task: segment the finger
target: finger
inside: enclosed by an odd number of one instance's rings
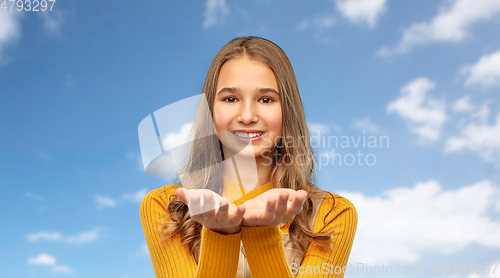
[[[304,200],[306,199],[308,195],[307,191],[300,189],[302,190],[298,190],[297,192],[298,196],[301,196]]]
[[[287,205],[289,197],[288,193],[286,192],[280,192],[276,208],[276,219],[280,219],[285,216],[285,215],[287,211]]]
[[[217,212],[216,215],[216,220],[218,223],[225,224],[229,222],[229,202],[227,198],[226,197],[222,197],[220,201],[220,207]]]
[[[230,221],[229,219],[230,224],[235,225],[241,224],[243,220],[243,217],[245,213],[246,209],[245,207],[240,205],[241,206],[238,206],[236,210],[233,214],[229,216]]]
[[[198,192],[192,191],[194,192],[189,192],[189,190],[186,190],[187,194],[186,194],[188,202],[188,206],[191,217],[196,221],[199,222],[201,216],[200,215],[202,211],[202,201],[201,196]]]
[[[234,216],[233,221],[241,222],[246,211],[246,207],[244,206],[238,206],[236,213]]]
[[[307,197],[307,192],[304,190],[299,190],[295,192],[293,192],[293,193],[289,199],[292,201],[300,202],[304,202]]]
[[[305,198],[303,194],[301,193],[298,194],[293,196],[292,201],[288,203],[287,212],[286,214],[287,218],[292,219],[296,215],[302,211],[303,205],[305,201]]]
[[[202,197],[203,195],[203,199],[202,210],[203,218],[210,219],[211,221],[215,221],[216,215],[215,199],[214,196],[211,191],[204,191]]]
[[[271,197],[272,198],[269,198],[266,204],[266,208],[265,209],[264,214],[261,219],[263,223],[266,223],[267,225],[271,225],[275,219],[276,215],[276,202],[275,198]]]
[[[184,189],[179,187],[179,188],[176,189],[175,193],[179,198],[181,201],[187,204],[187,200],[186,195],[184,191]]]

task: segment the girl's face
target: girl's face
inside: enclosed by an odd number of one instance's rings
[[[282,129],[282,112],[277,82],[273,72],[265,63],[244,57],[232,59],[225,62],[220,70],[216,87],[216,94],[214,103],[213,114],[214,123],[218,138],[224,146],[233,152],[246,157],[259,157],[273,149],[281,137]]]

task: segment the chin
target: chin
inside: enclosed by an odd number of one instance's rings
[[[237,153],[235,152],[238,156],[242,157],[251,158],[256,158],[262,156],[262,155],[267,152],[264,150],[249,150],[248,148],[244,148],[246,149],[241,150]],[[234,150],[233,151],[234,153]]]
[[[243,149],[245,150],[242,150],[238,153],[237,154],[238,156],[247,157],[249,158],[254,157],[254,158],[260,156],[260,153],[255,151],[250,150],[250,151]]]

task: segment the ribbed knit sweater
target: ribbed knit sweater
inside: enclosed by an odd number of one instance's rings
[[[243,244],[252,278],[263,278],[274,277],[278,278],[307,277],[344,277],[344,272],[339,270],[346,266],[353,242],[357,225],[357,213],[353,204],[347,199],[334,194],[335,202],[334,210],[327,216],[326,221],[329,225],[325,226],[323,220],[331,207],[333,200],[330,194],[326,195],[317,214],[313,228],[313,232],[323,232],[335,230],[332,239],[333,249],[321,248],[316,242],[311,242],[306,252],[301,266],[289,266],[283,243],[283,234],[288,234],[289,227],[293,220],[286,223],[280,227],[276,226],[242,227],[239,233],[224,235],[209,229],[202,227],[201,236],[201,251],[198,264],[187,246],[182,244],[180,235],[176,234],[172,239],[159,244],[160,234],[158,229],[168,218],[166,207],[170,196],[179,188],[175,185],[163,195],[164,188],[158,188],[151,191],[145,196],[140,205],[140,217],[156,278],[186,278],[197,277],[232,278],[236,277],[240,244],[240,240]],[[272,181],[249,191],[225,177],[224,191],[222,195],[228,198],[234,205],[240,205],[266,191],[273,188]]]

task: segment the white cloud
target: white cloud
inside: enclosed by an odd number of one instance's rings
[[[85,243],[96,240],[99,238],[99,233],[97,229],[94,229],[94,230],[87,232],[83,232],[73,236],[69,236],[64,240],[69,243],[73,243],[80,244]]]
[[[121,197],[117,197],[116,199],[104,196],[98,195],[95,196],[95,200],[97,203],[99,208],[110,207],[114,207],[118,205],[118,204],[122,204],[126,202],[135,203],[140,203],[149,191],[145,188],[142,188],[135,192],[127,192],[122,194]],[[171,162],[170,160],[164,162],[162,158],[167,156],[163,155],[155,162],[160,166],[164,166]],[[162,169],[164,168],[166,167],[162,167]],[[143,168],[140,170],[144,170]]]
[[[206,5],[205,16],[205,20],[202,27],[207,28],[212,27],[216,25],[226,17],[229,12],[229,10],[226,4],[225,0],[207,0]]]
[[[33,258],[29,258],[28,261],[29,264],[49,265],[55,265],[56,261],[56,258],[44,253],[42,253],[37,257]]]
[[[320,135],[329,131],[330,128],[327,125],[320,123],[307,122],[308,129],[311,136],[316,135],[319,133]]]
[[[453,111],[458,112],[469,112],[475,109],[475,107],[473,103],[472,103],[469,95],[466,95],[461,98],[457,100],[454,104],[452,108]]]
[[[488,107],[491,102],[491,100],[486,100],[481,107],[470,115],[470,119],[475,120],[473,119],[477,119],[477,123],[478,122],[482,124],[486,124],[488,120],[490,113],[489,107]]]
[[[53,232],[43,231],[38,233],[32,234],[27,234],[26,237],[27,240],[35,242],[40,241],[49,241],[64,242],[80,244],[96,240],[99,238],[99,234],[98,229],[93,229],[92,231],[84,232],[71,236],[64,236],[60,234],[62,233],[57,232]]]
[[[476,64],[463,67],[461,71],[469,75],[464,84],[468,86],[478,84],[487,87],[496,85],[500,85],[500,50],[491,54],[482,56]]]
[[[327,125],[319,122],[309,122],[308,120],[307,124],[309,131],[310,140],[313,148],[324,148],[329,146],[329,135],[331,130],[340,133],[342,129],[338,125],[332,124]],[[329,157],[329,154],[320,154],[318,156]]]
[[[22,15],[22,13],[16,11],[8,12],[2,11],[0,14],[0,65],[7,64],[11,59],[7,57],[5,53],[5,49],[7,46],[11,45],[20,38],[21,34],[21,26],[20,22]]]
[[[482,268],[481,270],[477,270],[475,271],[482,274],[475,274],[477,273],[467,275],[467,278],[496,278],[500,277],[500,271],[499,273],[498,263],[500,260],[496,259],[498,260],[493,260],[488,262],[484,262],[481,264]],[[489,269],[486,268],[486,264],[489,264]],[[485,272],[488,271],[488,273]]]
[[[401,89],[400,97],[396,100],[389,103],[387,107],[387,112],[394,112],[398,113],[400,117],[405,118],[411,131],[419,135],[424,138],[434,141],[438,140],[440,137],[441,128],[446,119],[445,104],[443,100],[439,101],[426,95],[428,91],[434,88],[435,84],[426,78],[422,77],[412,81]]]
[[[26,195],[26,197],[39,200],[42,200],[43,198],[42,196],[34,194],[30,192],[27,192]]]
[[[123,196],[121,197],[130,202],[140,203],[145,196],[149,192],[144,188],[134,193],[126,193],[122,195]]]
[[[386,7],[386,0],[336,0],[336,5],[337,9],[341,12],[343,16],[347,18],[351,21],[357,23],[367,23],[371,28],[375,26],[381,14],[385,11]]]
[[[385,56],[400,53],[406,53],[412,46],[426,44],[434,42],[459,42],[463,40],[467,37],[467,29],[472,25],[483,20],[483,21],[491,18],[500,11],[500,1],[496,0],[449,0],[444,2],[448,5],[441,6],[437,15],[429,21],[415,23],[405,30],[401,41],[392,49],[385,47],[378,51],[378,54]]]
[[[73,272],[69,267],[65,266],[55,266],[51,268],[51,271],[61,273],[71,273]]]
[[[179,132],[175,132],[175,131],[169,133],[164,136],[162,136],[162,143],[165,150],[166,151],[167,151],[179,146],[182,146],[191,141],[192,141],[192,137],[190,134],[190,132],[192,128],[193,122],[190,122],[185,124],[181,127]]]
[[[108,207],[115,207],[116,203],[113,199],[105,196],[97,195],[95,196],[95,200],[98,204],[99,208]]]
[[[309,18],[305,18],[300,21],[298,28],[301,31],[311,28],[313,28],[317,30],[318,31],[332,27],[335,23],[333,16],[327,16],[317,16],[311,19]]]
[[[15,5],[12,11],[4,11],[0,12],[0,66],[5,65],[12,61],[12,58],[8,57],[6,53],[6,48],[20,39],[21,35],[21,20],[25,13],[17,11]],[[43,12],[41,11],[36,13],[41,19],[43,23],[43,27],[49,34],[56,34],[60,32],[60,27],[64,21],[63,17],[61,12],[57,10]]]
[[[488,101],[475,113],[470,115],[470,119],[477,119],[469,122],[462,127],[461,126],[460,135],[449,138],[446,143],[445,148],[445,152],[454,152],[461,151],[465,149],[478,153],[485,161],[492,162],[496,162],[500,167],[500,114],[497,115],[494,123],[490,125],[488,121],[489,111],[488,107],[489,101]]]
[[[58,10],[48,11],[48,10],[44,12],[42,11],[37,13],[40,17],[43,23],[43,26],[46,32],[50,34],[59,34],[61,26],[64,22],[64,18],[61,12]]]
[[[418,183],[412,188],[396,188],[385,191],[380,195],[374,196],[366,196],[361,193],[339,192],[339,195],[346,197],[355,205],[358,215],[358,225],[355,241],[351,255],[351,260],[355,262],[362,262],[371,264],[397,262],[415,262],[430,252],[445,254],[457,252],[472,244],[478,244],[490,248],[500,248],[500,222],[494,220],[499,217],[490,217],[491,213],[499,212],[495,208],[500,202],[500,187],[487,180],[453,190],[443,190],[439,183],[433,180]]]
[[[371,122],[369,118],[365,117],[365,118],[357,120],[354,121],[352,125],[353,128],[359,129],[364,131],[365,130],[370,131],[368,132],[374,133],[378,132],[380,130],[378,126]]]
[[[165,152],[159,155],[157,151],[150,149],[151,145],[145,143],[141,145],[141,155],[139,158],[141,165],[141,171],[146,170],[147,174],[153,177],[170,179],[175,178],[176,170],[182,168],[184,164],[188,159],[187,155],[189,154],[188,149],[192,146],[190,145],[193,140],[191,132],[193,122],[182,123],[179,129],[164,124],[159,126],[165,129],[160,128],[160,132],[163,148]],[[161,109],[160,113],[164,113],[165,109]],[[177,105],[174,109],[180,109]],[[160,118],[160,116],[156,115],[154,116]]]
[[[28,264],[36,264],[41,265],[52,266],[51,271],[61,273],[71,273],[73,272],[70,268],[66,266],[56,265],[56,258],[44,253],[42,253],[37,257],[28,259]]]
[[[471,274],[469,274],[465,277],[470,278],[496,278],[500,277],[500,273],[498,270],[500,269],[498,266],[498,261],[500,260],[491,260],[491,261],[480,264],[482,265],[482,270],[480,271],[475,271],[482,274],[475,274],[477,273]],[[485,264],[489,264],[489,269],[485,268],[488,266]],[[488,271],[488,273],[485,272]]]
[[[62,239],[62,237],[60,233],[58,232],[51,232],[44,231],[34,234],[30,234],[26,235],[26,238],[30,241],[38,241],[42,240],[53,241],[61,241]]]

